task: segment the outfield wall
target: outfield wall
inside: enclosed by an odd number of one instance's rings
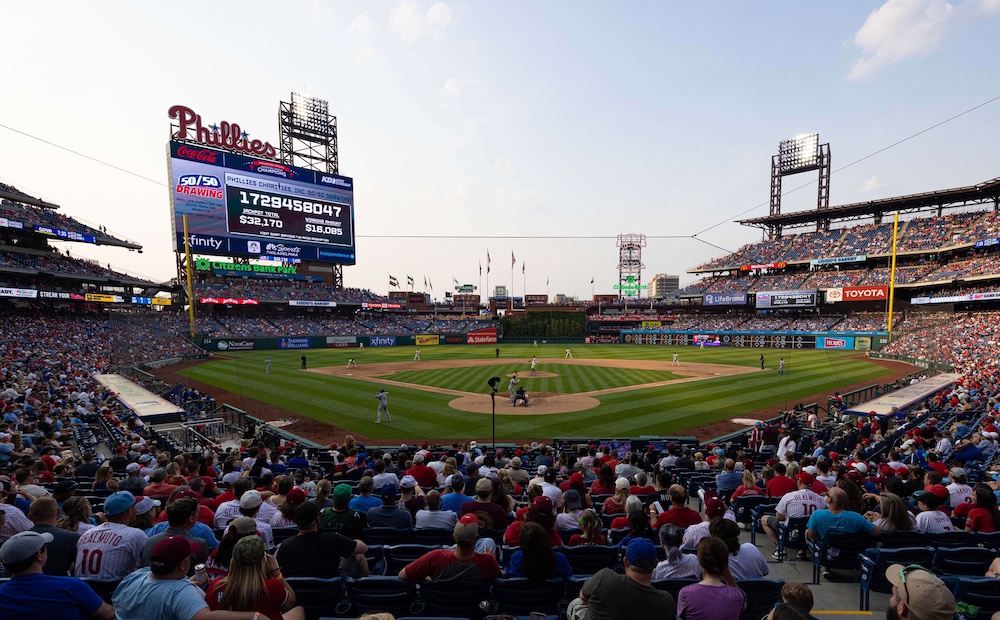
[[[746,332],[724,331],[673,331],[651,330],[622,330],[620,341],[624,344],[674,346],[698,346],[717,347],[796,349],[827,349],[864,351],[869,350],[880,351],[888,342],[888,334],[883,332],[864,333],[794,332],[774,332],[764,331]]]
[[[229,338],[215,338],[207,337],[196,339],[195,344],[208,351],[224,352],[235,351],[309,349],[336,348],[380,348],[400,346],[410,346],[425,347],[445,345],[496,345],[498,340],[494,329],[492,334],[477,332],[446,334],[337,336],[267,337]]]

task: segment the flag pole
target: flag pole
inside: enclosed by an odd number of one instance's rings
[[[898,211],[894,215],[890,274],[888,308],[887,324],[888,338],[889,342],[892,342],[893,319],[893,307],[895,283],[896,262],[897,250],[897,241],[899,217]]]

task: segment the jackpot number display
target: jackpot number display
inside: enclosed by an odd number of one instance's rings
[[[227,187],[227,197],[228,223],[230,232],[256,236],[342,245],[351,243],[349,228],[345,224],[346,206],[315,199],[302,198],[262,191],[235,187]]]

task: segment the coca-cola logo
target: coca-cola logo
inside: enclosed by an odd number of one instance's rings
[[[203,125],[201,116],[186,106],[176,105],[169,108],[168,113],[170,118],[177,121],[176,137],[180,140],[191,140],[208,145],[270,158],[274,157],[277,153],[277,149],[269,143],[255,139],[249,140],[249,134],[236,123],[231,123],[224,121],[207,126]]]
[[[177,150],[177,157],[196,161],[204,163],[209,163],[213,164],[217,163],[218,152],[205,149],[196,149],[190,148],[184,145],[180,145]]]

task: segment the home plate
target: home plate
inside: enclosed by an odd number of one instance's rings
[[[755,419],[743,418],[734,418],[729,421],[737,424],[751,426],[755,425],[759,420]]]

